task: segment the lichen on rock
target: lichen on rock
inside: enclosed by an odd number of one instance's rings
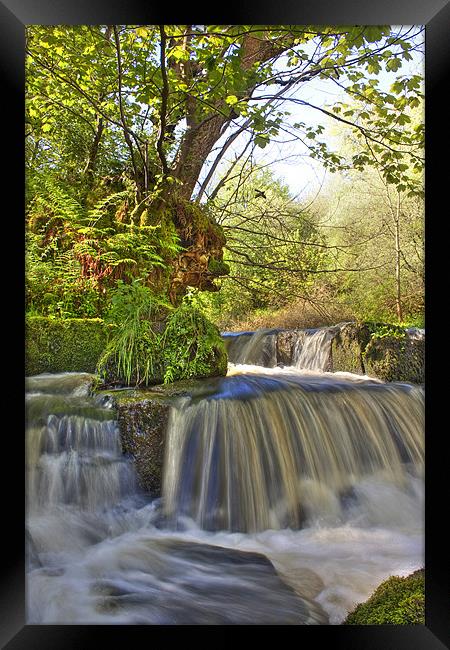
[[[339,328],[332,341],[332,368],[334,372],[339,371],[351,372],[357,374],[365,374],[365,368],[363,360],[363,351],[370,339],[370,332],[366,323],[351,322],[345,324]]]
[[[391,337],[375,338],[370,341],[364,351],[364,361],[367,373],[387,382],[402,381],[420,384],[424,383],[424,359],[425,345],[424,340],[417,339],[410,337],[405,334],[404,338]]]

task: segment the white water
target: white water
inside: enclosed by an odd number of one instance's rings
[[[53,402],[57,386],[61,387],[67,407],[85,406],[86,380],[77,383],[71,375],[49,378],[54,385],[34,379],[28,389],[34,393],[30,402],[43,400],[45,425],[33,412],[28,433],[28,454],[29,476],[27,529],[31,539],[27,585],[27,623],[94,624],[143,624],[216,623],[225,610],[231,622],[254,622],[271,623],[284,623],[287,609],[285,595],[273,602],[275,592],[250,567],[233,573],[228,565],[177,554],[171,545],[174,540],[262,553],[272,561],[279,574],[301,597],[308,613],[297,621],[304,624],[339,624],[356,603],[366,600],[373,590],[390,575],[406,575],[424,565],[423,514],[423,478],[419,467],[405,473],[406,481],[394,485],[382,470],[354,481],[352,493],[345,504],[335,499],[333,492],[311,480],[303,482],[302,493],[309,501],[309,517],[302,530],[270,529],[251,533],[202,530],[192,519],[180,517],[179,530],[169,529],[161,523],[161,504],[135,492],[130,464],[122,466],[127,480],[118,480],[117,465],[122,465],[116,430],[110,419],[93,426],[93,449],[116,457],[117,462],[103,465],[103,487],[91,480],[77,484],[84,494],[94,491],[98,498],[70,499],[64,486],[55,478],[56,448],[51,448],[41,457],[43,428],[54,431]],[[353,385],[382,383],[350,373],[323,373],[308,371],[300,374],[312,383],[336,379]],[[230,366],[229,376],[255,375],[299,377],[299,370],[292,368],[283,370],[248,366]],[[39,486],[49,482],[36,483],[35,469],[40,457],[44,475],[50,465],[56,486],[46,504]],[[71,444],[81,445],[86,453],[85,429],[72,413],[78,425],[71,428]],[[235,594],[236,587],[242,587],[244,596]],[[60,460],[66,470],[71,464]],[[68,451],[58,450],[61,457]]]

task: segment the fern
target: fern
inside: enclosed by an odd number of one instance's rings
[[[116,207],[125,199],[129,197],[129,193],[126,189],[125,191],[118,192],[108,196],[106,198],[102,199],[88,212],[87,221],[90,226],[94,226],[100,219],[108,215],[108,213],[111,207]]]

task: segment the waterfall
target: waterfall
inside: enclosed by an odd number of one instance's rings
[[[277,366],[277,337],[279,330],[260,329],[254,332],[222,333],[222,337],[225,343],[230,364],[255,365],[271,368]],[[339,326],[314,329],[294,330],[293,335],[294,342],[291,357],[291,365],[299,369],[319,370],[323,371],[328,369],[330,365],[331,343],[333,338],[339,330]]]
[[[331,343],[337,331],[337,327],[331,328],[326,327],[314,330],[305,330],[299,333],[293,352],[292,365],[299,369],[321,370],[324,371],[328,370],[330,365]]]
[[[55,382],[55,376],[37,376],[29,379],[27,383],[26,407],[27,415],[27,503],[29,514],[34,515],[43,511],[48,512],[64,505],[73,506],[85,511],[93,511],[117,503],[126,496],[135,492],[135,478],[132,466],[122,455],[118,426],[111,409],[88,397],[90,376],[83,374],[68,375]]]
[[[259,365],[266,367],[273,367],[277,365],[276,342],[276,336],[277,330],[262,329],[255,332],[225,333],[221,333],[225,343],[228,355],[229,361],[236,364]]]
[[[309,519],[332,513],[339,518],[349,496],[357,500],[358,484],[365,479],[382,475],[388,484],[406,486],[409,471],[419,475],[423,464],[423,391],[419,388],[405,384],[389,385],[371,381],[359,381],[329,377],[307,377],[273,371],[264,375],[236,375],[223,379],[215,393],[203,399],[183,398],[172,412],[168,435],[164,476],[164,499],[167,517],[178,518],[186,515],[203,528],[250,532],[267,529],[298,528]]]

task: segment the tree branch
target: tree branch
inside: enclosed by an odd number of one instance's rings
[[[130,152],[130,155],[136,183],[138,179],[138,171],[135,159],[133,146],[126,123],[122,98],[122,70],[121,59],[120,44],[117,27],[115,24],[113,28],[117,59],[118,75],[118,83],[119,105],[122,127],[126,143]]]
[[[163,25],[159,25],[160,37],[160,66],[163,84],[161,94],[160,123],[156,146],[159,158],[160,159],[164,175],[167,176],[169,173],[169,169],[163,147],[163,143],[165,134],[168,102],[169,88],[166,65],[166,47],[167,37]]]

